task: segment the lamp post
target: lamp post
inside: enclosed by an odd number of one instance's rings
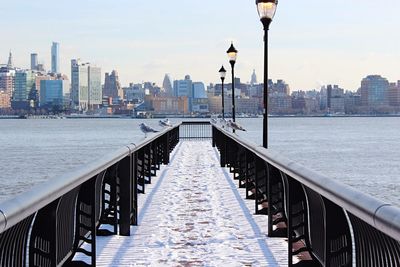
[[[224,115],[224,82],[226,75],[226,71],[223,66],[222,66],[220,70],[219,71],[220,76],[222,83],[222,116],[223,120],[225,118]]]
[[[264,103],[263,126],[263,147],[268,149],[268,32],[270,24],[275,14],[278,2],[278,0],[256,0],[257,9],[261,21],[264,27]]]
[[[234,91],[235,93],[234,76],[234,67],[236,60],[238,51],[237,51],[233,45],[233,43],[231,43],[231,45],[227,51],[228,56],[230,64],[231,64],[232,76],[232,121],[235,122],[235,96]],[[234,128],[233,131],[234,132],[235,132]]]

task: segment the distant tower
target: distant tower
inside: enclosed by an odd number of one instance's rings
[[[59,43],[55,42],[52,43],[51,52],[51,72],[54,73],[60,73],[59,64]]]
[[[9,56],[7,66],[7,68],[12,68],[13,67],[12,58],[12,53],[10,49]]]
[[[257,84],[257,77],[254,69],[253,72],[253,73],[251,77],[251,83],[250,81],[251,85]]]
[[[171,78],[169,74],[165,74],[165,76],[163,82],[163,89],[166,95],[169,96],[173,96],[174,92],[173,94],[173,88]]]
[[[119,94],[120,94],[121,86],[119,81],[119,77],[117,71],[114,70],[110,73],[112,74],[106,73],[105,74],[105,81],[103,91],[103,96],[111,97],[114,99],[118,98]]]
[[[38,65],[38,57],[37,53],[31,53],[31,70],[36,70]]]

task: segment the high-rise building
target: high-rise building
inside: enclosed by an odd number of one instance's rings
[[[31,53],[31,70],[37,70],[38,61],[38,57],[37,53]]]
[[[204,84],[203,82],[193,82],[192,87],[193,85],[193,93],[192,106],[192,110],[193,112],[204,113],[208,113],[209,111],[208,103],[208,99]]]
[[[60,73],[59,62],[59,43],[55,42],[52,43],[51,52],[51,72],[54,73]]]
[[[388,98],[389,87],[389,83],[387,79],[382,77],[379,75],[370,75],[362,80],[360,89],[361,93],[361,103],[363,106],[374,107],[381,106],[385,106],[389,105]]]
[[[163,82],[163,90],[166,96],[173,96],[174,94],[173,85],[172,87],[172,82],[171,78],[169,74],[165,74],[165,76]]]
[[[186,96],[190,98],[193,96],[192,87],[192,81],[189,75],[186,75],[184,80],[175,80],[174,83],[174,96],[178,96],[176,97],[182,96]]]
[[[12,56],[12,52],[10,50],[9,54],[8,63],[7,64],[7,68],[11,69],[12,68],[13,68]]]
[[[87,110],[88,106],[88,63],[81,63],[79,59],[72,59],[71,62],[71,94],[72,106],[77,109],[82,110]]]
[[[184,96],[188,97],[189,109],[190,113],[192,110],[192,104],[193,92],[192,81],[189,75],[186,75],[184,80],[175,80],[174,83],[174,96],[179,97]]]
[[[253,75],[252,73],[250,84],[253,85],[257,84],[257,77],[254,69],[253,71]]]
[[[4,91],[5,92],[11,96],[14,90],[15,74],[15,70],[11,69],[8,69],[7,67],[4,67],[0,68],[0,90]]]
[[[30,70],[18,70],[15,74],[15,88],[13,93],[12,102],[12,109],[28,109],[31,107],[35,107],[37,99],[36,98],[35,74],[35,73]]]
[[[289,85],[285,83],[285,81],[278,79],[276,83],[275,83],[271,80],[269,80],[268,89],[269,87],[269,94],[277,95],[286,96],[290,95],[290,89]]]
[[[71,62],[71,98],[73,107],[83,111],[94,108],[102,103],[102,97],[101,74],[101,68],[92,66],[90,66],[90,63],[81,63],[79,59],[72,59]]]
[[[69,89],[69,84],[68,80],[61,78],[54,80],[41,80],[40,85],[41,89],[40,98],[41,107],[56,106],[63,106],[68,103]]]
[[[388,97],[390,107],[391,106],[393,106],[400,107],[400,81],[396,82],[398,83],[390,83]]]
[[[8,94],[4,91],[0,89],[0,110],[3,109],[9,109],[11,107],[10,96],[9,94]]]
[[[88,65],[88,70],[88,101],[89,109],[99,108],[98,107],[102,102],[102,95],[101,74],[101,68]]]
[[[112,74],[106,73],[105,74],[105,81],[104,86],[103,95],[107,97],[111,97],[112,99],[116,99],[120,96],[122,99],[123,97],[121,91],[121,86],[119,81],[119,77],[117,71],[114,70],[110,73]]]

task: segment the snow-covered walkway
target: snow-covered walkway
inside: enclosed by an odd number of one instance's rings
[[[253,215],[254,201],[243,199],[245,192],[237,188],[230,174],[219,166],[218,155],[209,141],[184,141],[179,144],[172,156],[170,165],[163,168],[157,177],[153,179],[153,184],[148,186],[145,195],[139,195],[139,225],[132,227],[131,237],[114,236],[97,238],[97,266],[287,266],[287,243],[281,239],[270,239],[266,236],[267,228],[267,216]]]

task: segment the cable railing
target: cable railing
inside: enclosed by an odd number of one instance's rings
[[[222,167],[228,167],[241,188],[246,188],[246,198],[255,200],[255,213],[268,215],[268,236],[273,237],[286,237],[288,242],[288,260],[289,266],[321,266],[400,267],[400,209],[388,203],[383,202],[343,184],[312,171],[271,151],[244,140],[236,135],[214,124],[212,125],[213,145],[217,147],[220,153],[220,162]]]
[[[179,124],[152,136],[138,144],[131,144],[100,159],[83,167],[39,185],[31,190],[5,202],[0,203],[0,266],[14,267],[25,266],[46,266],[79,265],[96,266],[96,237],[100,235],[110,235],[117,234],[125,236],[130,236],[130,225],[137,225],[137,194],[145,192],[146,184],[151,183],[151,177],[155,175],[161,164],[168,164],[170,153],[179,141]],[[84,262],[74,262],[75,253],[84,253],[88,258],[89,264]]]

